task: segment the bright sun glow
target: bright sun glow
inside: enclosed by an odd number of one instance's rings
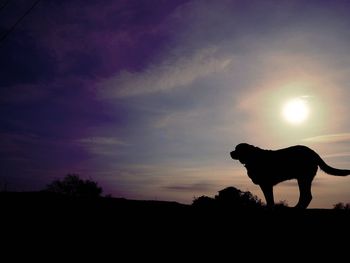
[[[295,98],[285,102],[287,103],[283,106],[283,110],[282,112],[284,119],[290,123],[295,125],[303,123],[308,117],[309,115],[309,108],[307,103],[304,99],[300,98]]]

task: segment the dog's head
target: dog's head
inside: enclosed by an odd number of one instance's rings
[[[244,164],[248,163],[250,159],[254,156],[259,148],[249,144],[245,143],[241,143],[236,146],[234,151],[230,152],[231,158],[237,160],[238,160],[243,164]]]

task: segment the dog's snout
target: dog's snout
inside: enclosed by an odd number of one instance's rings
[[[230,154],[231,158],[234,159],[238,159],[237,156],[236,152],[235,151],[231,151]]]

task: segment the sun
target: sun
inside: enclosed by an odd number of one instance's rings
[[[308,119],[310,110],[308,104],[306,100],[302,98],[295,98],[290,100],[285,103],[282,110],[282,114],[284,119],[291,124],[298,125],[303,123]]]

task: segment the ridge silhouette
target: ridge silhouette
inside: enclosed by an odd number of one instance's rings
[[[238,160],[245,166],[248,175],[255,184],[259,185],[264,195],[268,207],[273,207],[275,204],[273,190],[273,186],[281,182],[292,179],[297,179],[299,190],[299,200],[295,207],[302,209],[306,209],[312,200],[312,195],[311,190],[312,182],[316,174],[319,167],[328,174],[338,176],[345,176],[350,174],[350,170],[339,169],[328,166],[315,151],[306,146],[300,145],[292,146],[287,148],[276,150],[267,150],[245,143],[241,143],[236,146],[234,151],[230,152],[231,159]]]

